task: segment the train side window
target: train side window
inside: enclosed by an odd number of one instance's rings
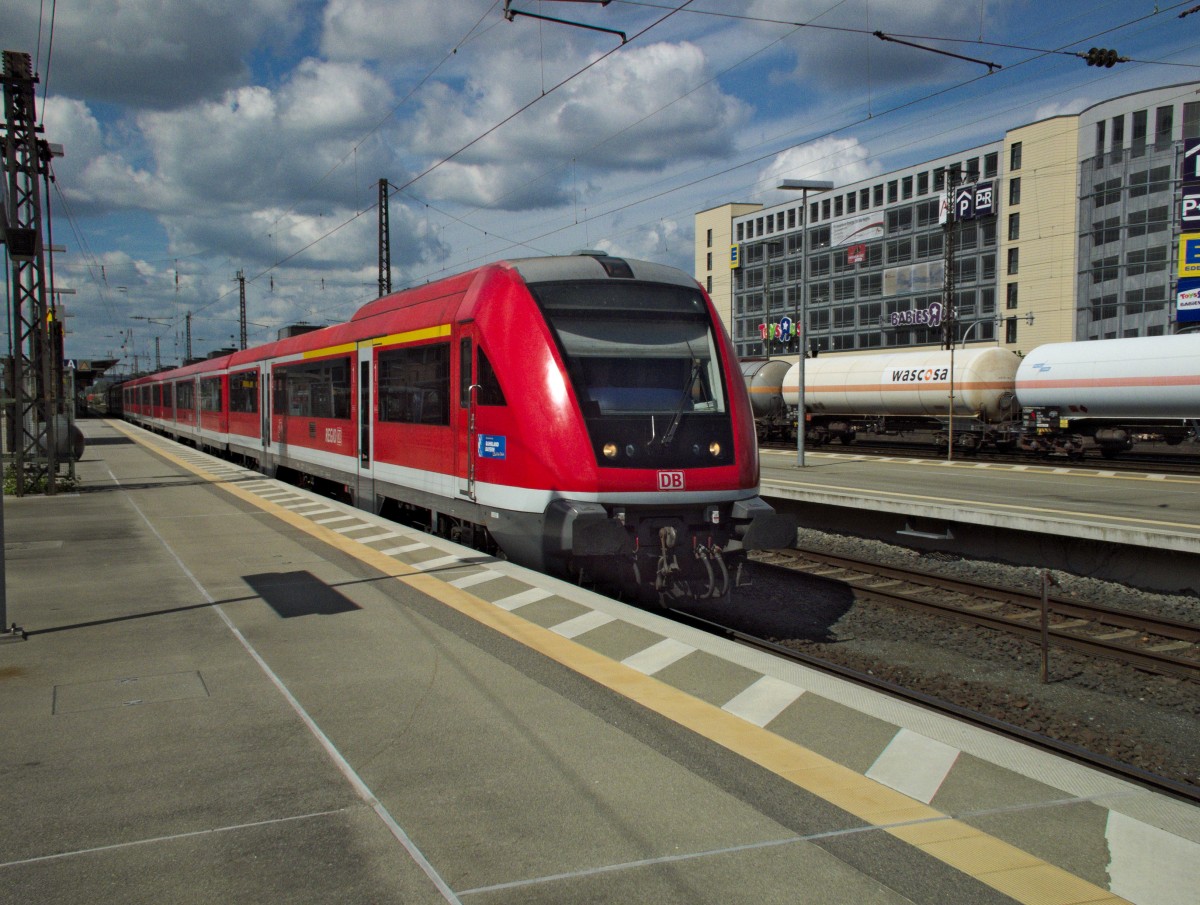
[[[379,421],[446,426],[450,424],[450,393],[452,388],[450,371],[451,347],[448,342],[391,349],[379,354],[377,370]]]
[[[467,409],[470,405],[470,389],[473,383],[472,360],[472,341],[470,337],[463,337],[460,342],[460,357],[459,361],[460,375],[460,408]]]
[[[477,398],[478,404],[492,406],[506,406],[506,400],[495,371],[483,349],[479,347],[478,354],[478,378],[479,388]]]
[[[231,412],[244,413],[258,413],[258,375],[256,371],[244,371],[231,374],[229,380],[229,407]]]

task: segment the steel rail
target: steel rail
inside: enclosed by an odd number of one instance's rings
[[[1040,615],[1041,597],[1024,591],[952,579],[917,571],[879,566],[872,563],[803,550],[771,551],[773,557],[797,561],[805,561],[846,573],[859,573],[857,578],[787,566],[760,555],[755,562],[787,568],[814,577],[844,581],[862,598],[908,607],[1016,635],[1041,643]],[[1060,647],[1087,655],[1114,659],[1147,671],[1194,680],[1200,678],[1200,659],[1182,657],[1168,651],[1140,648],[1109,638],[1091,636],[1052,625],[1047,627],[1048,640]],[[1058,598],[1047,598],[1047,611],[1051,615],[1086,621],[1071,628],[1079,628],[1097,622],[1132,634],[1165,638],[1168,644],[1200,644],[1200,626],[1154,616]],[[972,599],[965,603],[926,599],[919,595],[946,590]],[[916,591],[895,590],[867,584],[878,579],[918,586]],[[996,614],[987,610],[1005,604],[1021,607],[1024,612],[1013,615]]]

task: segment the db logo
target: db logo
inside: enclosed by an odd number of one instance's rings
[[[660,471],[658,474],[658,489],[672,491],[683,490],[685,486],[684,477],[684,473],[680,471]]]

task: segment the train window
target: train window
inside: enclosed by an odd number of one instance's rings
[[[450,424],[450,346],[447,342],[415,346],[409,346],[380,352],[378,360],[379,421],[392,422],[446,426]]]
[[[498,406],[506,406],[506,400],[500,385],[499,380],[484,350],[481,347],[478,351],[478,382],[477,401],[479,405]]]
[[[221,412],[220,378],[215,377],[211,378],[201,378],[200,383],[201,411]]]
[[[274,407],[276,412],[296,417],[325,418],[344,420],[349,419],[351,389],[349,359],[344,357],[302,365],[291,365],[276,370]]]
[[[246,413],[258,413],[258,371],[244,371],[231,374],[229,380],[229,408],[231,412]]]
[[[190,379],[176,382],[175,386],[177,406],[177,409],[194,410],[195,406],[195,395],[194,384]]]
[[[470,337],[465,337],[460,340],[459,367],[459,388],[460,408],[467,409],[470,405],[470,389],[473,384],[472,349],[472,341]]]

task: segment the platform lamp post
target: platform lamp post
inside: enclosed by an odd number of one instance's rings
[[[797,452],[797,467],[805,467],[806,406],[805,399],[805,381],[807,294],[807,249],[808,215],[807,197],[809,191],[825,191],[833,188],[833,182],[825,180],[784,180],[776,187],[780,190],[802,191],[801,222],[801,281],[794,321],[794,331],[797,337],[798,359]]]

